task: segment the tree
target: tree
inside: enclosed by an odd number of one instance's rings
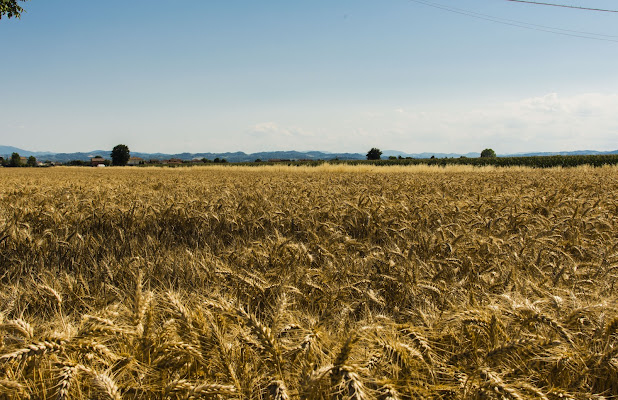
[[[130,158],[130,152],[128,146],[122,144],[118,144],[120,145],[115,146],[112,151],[110,155],[112,161],[112,165],[117,166],[126,166]]]
[[[380,160],[381,158],[382,152],[377,148],[372,148],[367,154],[366,156],[367,160]]]
[[[17,167],[21,166],[21,158],[19,154],[15,152],[13,153],[12,153],[9,165],[13,167]]]
[[[71,166],[90,166],[90,163],[86,161],[82,160],[71,160],[67,162],[66,165]]]
[[[27,161],[26,166],[31,167],[36,167],[37,165],[37,161],[35,157],[34,156],[30,156]]]
[[[494,150],[489,148],[482,150],[480,157],[483,158],[491,158],[496,157],[496,154]]]
[[[25,10],[19,6],[19,1],[23,2],[28,0],[0,0],[0,20],[5,15],[9,18],[20,18],[21,14]]]

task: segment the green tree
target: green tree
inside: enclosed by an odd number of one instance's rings
[[[5,14],[7,18],[20,18],[21,14],[25,10],[19,6],[19,1],[24,2],[28,0],[0,0],[0,20]]]
[[[377,148],[372,148],[367,154],[366,156],[367,160],[380,160],[381,158],[382,152]]]
[[[130,158],[130,152],[128,146],[122,144],[118,144],[120,145],[115,146],[112,151],[110,155],[112,161],[112,165],[117,166],[126,166]]]
[[[90,164],[89,162],[81,160],[71,160],[67,162],[66,165],[71,166],[89,166]]]
[[[34,156],[30,156],[27,161],[26,166],[31,167],[36,167],[37,165],[37,161],[35,157]]]
[[[19,154],[15,152],[13,153],[12,153],[9,165],[13,167],[17,167],[21,166],[21,158]]]
[[[496,154],[494,150],[489,148],[487,148],[482,151],[480,156],[483,158],[491,158],[496,157]]]

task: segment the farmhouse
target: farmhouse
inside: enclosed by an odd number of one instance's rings
[[[104,165],[106,160],[103,157],[99,156],[94,156],[96,157],[92,157],[90,161],[91,161],[91,166],[95,167],[100,165]]]
[[[138,157],[130,157],[127,163],[127,165],[137,165],[144,164],[144,160],[142,158]]]

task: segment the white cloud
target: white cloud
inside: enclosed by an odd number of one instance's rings
[[[292,136],[291,130],[284,128],[280,127],[279,125],[273,122],[264,122],[256,124],[250,129],[250,133],[259,136],[283,136],[287,137]]]
[[[610,150],[618,149],[618,94],[590,93],[564,97],[553,92],[547,95],[528,98],[517,101],[466,109],[462,107],[429,111],[402,107],[396,108],[378,118],[379,112],[372,113],[372,117],[357,122],[368,132],[372,132],[373,139],[383,148],[394,149],[411,152],[433,151],[438,152],[462,152],[475,151],[490,146],[500,153],[509,153],[531,151],[551,151],[585,149]]]
[[[413,107],[396,104],[385,107],[361,108],[351,105],[299,111],[279,110],[272,112],[278,119],[256,115],[239,115],[232,118],[222,117],[211,131],[221,132],[216,135],[204,135],[201,128],[189,126],[186,131],[197,133],[181,135],[185,142],[178,140],[180,151],[241,151],[251,152],[275,150],[322,150],[334,152],[365,152],[373,146],[386,150],[399,150],[411,153],[431,152],[458,153],[477,152],[489,146],[500,154],[524,152],[581,150],[618,150],[618,94],[591,93],[568,96],[551,93],[507,102],[492,103],[479,106],[464,104],[429,104]]]
[[[281,137],[285,138],[300,137],[309,137],[314,136],[313,133],[297,127],[290,127],[282,126],[277,123],[273,122],[263,122],[256,124],[249,129],[249,133],[258,136],[265,136],[274,138]]]
[[[261,122],[249,127],[241,139],[245,148],[249,151],[256,151],[305,149],[305,143],[311,143],[315,134],[311,131],[294,126],[286,126],[272,121],[270,122]]]
[[[331,109],[323,112],[298,113],[293,115],[281,113],[281,120],[267,120],[253,124],[241,131],[232,132],[218,139],[220,148],[249,151],[284,150],[323,150],[337,152],[364,152],[373,147],[399,150],[412,153],[429,152],[454,152],[458,153],[477,152],[489,146],[499,153],[582,150],[618,150],[618,94],[589,93],[565,96],[553,92],[509,102],[493,103],[477,106],[462,104],[455,105],[433,104],[413,107],[396,105],[390,107],[361,109],[350,107],[344,110]]]

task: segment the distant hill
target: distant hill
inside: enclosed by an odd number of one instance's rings
[[[582,151],[560,152],[548,152],[526,153],[520,153],[509,155],[512,156],[522,157],[535,156],[546,156],[561,155],[565,156],[566,155],[599,155],[614,154],[618,154],[618,150],[606,152],[595,151],[593,150],[580,150]]]
[[[321,160],[344,159],[354,160],[365,159],[365,154],[349,153],[331,153],[315,151],[304,152],[294,151],[283,151],[261,152],[248,154],[243,152],[209,153],[179,153],[175,154],[157,153],[147,153],[132,151],[130,155],[148,160],[163,160],[175,158],[187,161],[194,159],[199,159],[206,158],[213,161],[216,158],[225,159],[229,162],[252,162],[258,159],[265,161],[273,159],[284,160]],[[87,152],[63,153],[39,152],[34,152],[9,146],[0,146],[0,156],[7,158],[14,152],[27,157],[33,155],[39,159],[57,162],[66,162],[74,160],[88,161],[92,156],[99,155],[109,159],[111,150],[95,150]]]
[[[472,158],[480,157],[480,153],[476,152],[461,154],[463,153],[431,153],[427,152],[421,153],[407,153],[395,150],[384,150],[382,156],[383,158],[391,156],[399,157],[397,156],[425,159],[430,158],[433,156],[436,158],[457,158],[462,156]]]
[[[284,160],[331,160],[335,159],[346,160],[361,160],[366,158],[366,154],[356,153],[336,153],[317,151],[302,152],[298,151],[274,151],[270,152],[245,153],[241,152],[211,153],[182,153],[176,154],[131,152],[132,156],[139,157],[145,160],[161,160],[176,158],[186,161],[205,158],[212,160],[216,158],[225,159],[229,162],[252,162],[258,159],[265,161],[273,159]],[[64,153],[42,152],[34,152],[10,146],[0,146],[0,156],[8,158],[14,151],[25,157],[33,156],[42,161],[47,160],[57,162],[66,162],[74,160],[88,161],[92,156],[99,155],[109,159],[111,150],[95,150],[87,152]],[[384,150],[381,158],[386,158],[390,156],[407,158],[406,157],[425,159],[433,157],[438,158],[457,158],[461,156],[471,158],[479,157],[481,153],[432,153],[428,152],[420,153],[410,153],[394,150]],[[581,150],[583,151],[559,152],[548,152],[505,154],[497,155],[501,157],[514,156],[520,157],[529,156],[574,155],[618,154],[618,150],[606,152],[602,152],[591,150]]]
[[[11,155],[15,152],[19,154],[24,157],[28,157],[33,156],[37,157],[46,155],[47,154],[54,154],[50,152],[34,152],[18,148],[11,146],[1,146],[0,144],[0,156],[6,157]]]
[[[424,159],[433,157],[438,158],[457,158],[463,156],[463,157],[474,158],[480,157],[480,153],[474,152],[462,154],[460,153],[415,153],[411,154],[394,150],[384,150],[382,157],[395,156],[410,157]],[[498,154],[498,157],[522,157],[543,156],[564,155],[562,156],[571,155],[593,155],[614,154],[618,154],[618,150],[605,152],[590,150],[580,150],[578,151],[552,152],[540,152],[520,153]]]

